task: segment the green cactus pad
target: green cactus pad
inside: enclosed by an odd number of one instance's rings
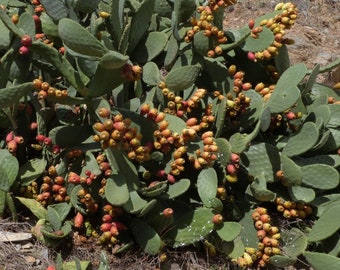
[[[314,156],[306,158],[298,157],[300,158],[294,158],[294,160],[299,166],[303,166],[313,164],[325,164],[333,167],[336,168],[339,166],[340,166],[340,156],[336,154],[331,154],[327,155],[322,155]]]
[[[5,149],[1,149],[0,152],[0,180],[1,178],[0,185],[0,190],[7,192],[13,184],[15,182],[18,172],[19,168],[19,164],[17,159]]]
[[[325,195],[317,197],[312,201],[312,203],[316,208],[316,216],[320,217],[323,213],[323,212],[331,207],[340,203],[340,194],[336,193],[336,194]]]
[[[25,186],[29,185],[32,182],[38,179],[40,175],[44,172],[45,168],[46,168],[47,162],[45,159],[35,158],[28,161],[23,165],[19,168],[18,178],[20,181],[20,185]]]
[[[216,230],[217,233],[222,240],[229,242],[234,240],[240,233],[242,228],[240,224],[236,222],[224,222],[222,226],[223,227],[221,227],[217,229]]]
[[[211,199],[216,197],[217,187],[218,181],[216,171],[212,168],[208,168],[203,170],[199,173],[197,180],[197,185],[198,193],[204,205],[207,205]]]
[[[213,198],[212,198],[205,203],[205,206],[208,208],[214,209],[216,213],[220,213],[222,211],[224,206],[223,207],[223,202],[219,199],[215,197]]]
[[[163,17],[169,17],[170,19],[173,10],[172,5],[174,4],[170,3],[173,1],[165,0],[157,0],[159,1],[155,1],[155,3],[154,12],[158,14]]]
[[[60,240],[68,236],[72,230],[72,227],[71,222],[68,221],[63,224],[63,225],[60,229],[63,233],[62,235],[56,234],[55,234],[53,229],[49,226],[51,225],[44,224],[46,225],[41,228],[41,231],[48,243],[51,240]],[[57,243],[59,244],[60,242],[58,241]]]
[[[83,189],[84,188],[80,185],[75,185],[77,186],[72,187],[70,194],[70,201],[73,207],[78,211],[84,215],[88,215],[87,214],[85,207],[80,201],[78,195],[77,195],[79,191]]]
[[[156,197],[163,193],[166,189],[168,187],[167,182],[168,181],[162,181],[150,187],[145,187],[138,190],[138,191],[141,196],[148,197]]]
[[[188,20],[193,13],[196,7],[196,3],[195,0],[177,0],[179,1],[174,1],[174,6],[172,16],[171,18],[173,22],[172,21],[172,26],[174,34],[178,36],[176,38],[180,39],[179,34],[178,25]]]
[[[173,199],[185,193],[189,188],[191,184],[191,183],[189,179],[180,179],[180,180],[175,182],[174,184],[170,185],[166,193],[161,196],[162,198],[169,199]]]
[[[302,96],[306,95],[305,94],[310,92],[313,86],[314,85],[318,75],[319,75],[320,69],[320,64],[318,64],[314,66],[312,71],[304,88],[302,91]]]
[[[302,127],[298,134],[294,136],[290,137],[287,143],[283,149],[282,153],[288,156],[289,157],[297,156],[306,152],[312,148],[317,142],[319,139],[319,131],[315,124],[311,122],[306,122]]]
[[[10,45],[11,39],[11,35],[9,30],[4,24],[1,19],[0,21],[0,49],[6,49]]]
[[[44,219],[46,218],[47,212],[46,208],[41,205],[37,200],[28,198],[20,197],[14,197],[18,200],[32,212],[34,216],[38,218],[39,219]]]
[[[340,218],[339,214],[340,208],[340,203],[335,203],[337,204],[334,204],[323,212],[319,219],[315,222],[311,230],[308,235],[308,241],[311,242],[316,242],[325,239],[329,237],[333,234],[340,229]]]
[[[151,61],[161,53],[164,49],[167,43],[168,39],[168,35],[162,32],[150,32],[147,36],[145,41],[142,42],[136,47],[135,52],[132,57],[133,59],[139,63],[145,63]]]
[[[27,82],[29,83],[25,83],[18,85],[0,89],[0,109],[8,107],[19,100],[22,97],[27,94],[28,94],[34,90],[33,83]]]
[[[216,138],[220,137],[221,134],[225,126],[226,115],[227,107],[227,99],[225,98],[221,100],[221,101],[217,99],[214,107],[216,118],[216,122],[215,120],[216,126],[216,131],[215,136]]]
[[[24,31],[26,35],[29,35],[32,39],[32,41],[35,37],[36,28],[34,20],[31,14],[25,12],[20,15],[19,20],[17,25]]]
[[[86,176],[86,171],[92,171],[90,172],[96,175],[100,175],[102,173],[97,162],[95,157],[91,151],[86,151],[85,155],[85,159],[83,164],[82,169],[80,176]]]
[[[330,104],[329,106],[330,114],[330,118],[328,124],[327,122],[327,127],[335,128],[340,126],[340,119],[339,121],[340,113],[340,105],[338,104]]]
[[[118,175],[114,174],[112,174],[107,180],[105,191],[105,197],[112,205],[116,205],[119,206],[125,204],[129,199],[129,193],[126,182],[126,179]]]
[[[271,201],[275,198],[276,194],[273,192],[267,189],[267,182],[264,176],[263,175],[259,175],[258,177],[254,179],[250,186],[250,189],[253,195],[256,200],[264,202],[265,201]]]
[[[218,150],[219,154],[218,159],[222,166],[226,166],[230,162],[231,150],[231,146],[229,142],[225,139],[223,138],[216,138],[215,141],[218,147]]]
[[[86,13],[88,13],[92,12],[96,9],[98,4],[99,4],[100,0],[89,0],[91,1],[85,0],[74,0],[73,5],[76,10],[79,11]]]
[[[179,47],[179,43],[178,41],[173,34],[172,34],[169,39],[166,49],[166,55],[164,61],[164,66],[167,67],[171,66],[177,57],[178,55]],[[158,2],[157,0],[156,2]]]
[[[186,129],[186,123],[180,118],[176,116],[168,114],[166,114],[165,121],[166,119],[169,123],[169,124],[168,128],[174,132],[175,133],[179,133],[180,135],[185,127]]]
[[[138,216],[141,217],[145,215],[151,211],[155,206],[157,204],[157,200],[155,199],[151,199],[153,200],[148,201],[146,205],[139,211],[138,212]]]
[[[125,64],[126,64],[129,58],[129,56],[123,55],[117,52],[113,51],[109,51],[105,55],[104,54],[100,60],[99,65],[105,68],[110,69],[117,69],[121,67]]]
[[[250,146],[248,150],[241,155],[241,160],[244,165],[248,170],[249,174],[255,177],[259,177],[263,176],[267,182],[274,182],[275,178],[275,172],[280,170],[280,158],[278,150],[273,146],[269,144],[265,143],[257,143],[259,144],[254,144]]]
[[[136,192],[138,191],[130,190],[129,193],[129,198],[127,202],[122,205],[122,206],[126,212],[133,214],[137,214],[141,212],[143,208],[147,205],[148,202],[140,197],[140,195]]]
[[[302,183],[302,175],[300,167],[296,165],[294,161],[286,156],[286,155],[282,153],[281,156],[281,169],[283,170],[284,174],[284,183],[290,186],[299,185]]]
[[[165,82],[168,88],[172,91],[181,91],[193,85],[196,80],[196,79],[199,74],[201,69],[199,65],[186,65],[188,66],[184,66],[172,69],[167,75],[165,78]]]
[[[109,31],[110,31],[112,38],[117,48],[120,41],[122,33],[124,20],[124,10],[125,0],[121,0],[119,1],[112,1],[111,4],[110,15],[111,15],[109,19],[110,23]]]
[[[164,236],[164,240],[167,244],[175,248],[189,245],[201,240],[205,237],[212,231],[214,226],[212,222],[213,213],[210,209],[204,208],[196,208],[196,210],[188,212],[175,219],[173,223],[173,228],[168,231]]]
[[[250,247],[257,248],[258,243],[257,232],[254,226],[254,222],[251,215],[252,213],[252,211],[247,211],[244,216],[239,222],[242,227],[242,229],[240,235],[241,239],[245,246]]]
[[[207,52],[211,49],[213,48],[213,44],[212,39],[211,39],[203,34],[204,31],[200,31],[194,35],[193,44],[193,46],[196,52],[200,54],[202,56],[207,56]]]
[[[308,203],[312,201],[315,197],[315,191],[311,188],[309,188],[301,186],[291,186],[293,187],[289,187],[288,191],[292,199],[296,201],[302,201]]]
[[[49,136],[52,140],[53,143],[59,145],[60,147],[64,147],[78,145],[90,138],[92,137],[93,133],[90,127],[86,126],[60,126],[53,129],[49,132]],[[74,136],[74,134],[78,134],[78,136]]]
[[[339,91],[335,91],[330,87],[319,83],[314,83],[310,93],[316,96],[326,95],[330,97],[332,97],[337,101],[339,101],[340,99],[340,95]]]
[[[300,63],[291,67],[284,72],[277,83],[274,91],[269,99],[267,103],[272,113],[279,113],[293,106],[297,101],[300,96],[300,91],[297,86],[300,81],[305,77],[307,70],[305,64]]]
[[[246,113],[242,114],[241,113],[240,122],[241,120],[241,125],[245,127],[252,127],[253,124],[260,120],[261,124],[260,128],[262,132],[263,131],[267,130],[270,125],[271,116],[269,108],[264,108],[263,99],[264,98],[260,95],[254,90],[251,89],[245,92],[246,97],[249,97],[251,101],[250,105],[247,109]]]
[[[66,18],[64,18],[59,21],[58,28],[59,37],[61,38],[65,45],[73,51],[77,53],[89,56],[98,57],[102,57],[108,50],[103,44],[78,23],[73,20]]]
[[[58,36],[58,26],[52,18],[45,13],[42,13],[40,16],[41,26],[42,30],[45,34],[46,35],[52,38],[57,38]],[[55,1],[53,2],[58,2],[56,1]]]
[[[144,0],[140,5],[138,9],[133,15],[132,17],[130,30],[129,37],[127,53],[130,54],[134,51],[136,47],[141,40],[145,33],[149,25],[150,20],[153,13],[154,8],[155,4],[155,0]]]
[[[296,258],[291,258],[287,256],[283,255],[272,255],[274,256],[270,256],[270,264],[276,267],[287,267],[293,265],[294,265],[297,260]]]
[[[323,96],[321,97],[325,97],[325,104],[317,104],[317,100],[314,100],[314,101],[310,107],[309,105],[308,109],[310,112],[307,116],[305,120],[305,122],[309,121],[314,122],[316,122],[317,119],[320,118],[322,119],[325,126],[327,126],[329,121],[330,120],[332,115],[331,112],[330,107],[327,103],[327,96]],[[313,107],[311,106],[314,105],[315,103],[315,107]]]
[[[80,76],[66,58],[61,56],[58,51],[54,48],[48,45],[43,43],[44,42],[34,41],[30,47],[30,50],[36,53],[41,57],[46,60],[50,63],[70,82],[72,86],[76,88],[81,95],[86,96],[87,94],[87,89],[81,79]]]
[[[310,252],[306,251],[303,255],[304,255],[306,259],[311,265],[315,270],[332,269],[339,269],[340,267],[340,258],[328,254],[315,252]]]
[[[211,58],[205,57],[204,59],[207,72],[209,76],[209,78],[216,89],[220,89],[223,93],[228,93],[233,87],[233,80],[229,74],[228,70],[225,65],[215,58]]]
[[[49,206],[47,209],[47,213],[46,217],[49,223],[50,223],[53,230],[59,230],[61,228],[62,222],[61,218],[58,213],[55,209]]]
[[[292,228],[292,229],[285,231],[281,232],[282,242],[283,240],[283,245],[282,249],[284,254],[289,257],[292,258],[296,258],[304,252],[307,247],[307,238],[303,232],[296,228]]]
[[[256,125],[254,129],[251,133],[247,134],[246,133],[242,134],[238,132],[233,134],[230,138],[229,141],[231,145],[231,148],[232,152],[239,154],[243,152],[249,147],[250,143],[258,134],[260,130],[261,125],[261,121],[259,120]]]
[[[152,255],[154,255],[158,253],[162,245],[162,243],[161,239],[155,230],[144,221],[140,219],[133,219],[130,225],[131,226],[131,230],[138,245],[143,248],[145,253]]]
[[[254,52],[261,51],[265,49],[269,46],[271,45],[274,40],[274,36],[272,31],[269,29],[265,27],[263,27],[261,32],[259,33],[257,38],[253,38],[250,34],[245,40],[245,43],[243,44],[242,49],[245,51],[249,51]]]
[[[98,97],[110,92],[120,85],[124,82],[124,80],[122,76],[122,68],[114,69],[107,69],[100,66],[99,65],[92,80],[89,86],[88,93],[90,97]]]
[[[48,15],[52,18],[57,21],[68,16],[68,10],[63,1],[56,1],[42,0],[39,2],[43,5],[44,9]]]
[[[161,81],[160,77],[160,74],[158,66],[153,62],[147,62],[143,67],[142,80],[147,84],[151,86],[152,86],[159,85],[157,84]]]
[[[105,153],[113,171],[115,171],[120,175],[126,179],[126,182],[128,186],[129,191],[135,191],[139,188],[140,184],[137,170],[133,163],[127,157],[123,152],[118,149],[107,149],[106,148]]]
[[[6,10],[1,8],[0,11],[0,18],[6,27],[13,33],[19,37],[25,35],[25,32],[15,24],[13,23],[11,19],[6,12]]]
[[[301,168],[302,174],[302,183],[308,186],[319,189],[324,190],[332,189],[338,186],[339,184],[339,174],[337,170],[330,166],[323,164],[315,164],[311,165],[305,166]]]
[[[221,252],[228,256],[230,258],[235,259],[243,255],[246,247],[242,241],[243,240],[239,237],[238,237],[231,242],[222,242],[221,247]]]

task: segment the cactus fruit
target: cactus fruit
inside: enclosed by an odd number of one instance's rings
[[[279,242],[280,236],[278,227],[272,225],[270,216],[267,213],[267,208],[259,207],[253,211],[251,215],[254,222],[254,225],[257,230],[257,236],[260,242],[258,244],[257,250],[254,248],[246,247],[243,255],[234,260],[239,267],[251,266],[254,264],[260,267],[265,267],[269,262],[271,256],[281,254],[279,247]],[[245,265],[244,262],[248,262]]]

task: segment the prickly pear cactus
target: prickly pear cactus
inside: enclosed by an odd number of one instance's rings
[[[240,267],[279,267],[292,266],[301,258],[317,270],[324,266],[335,270],[340,262],[336,257],[339,253],[339,185],[340,109],[339,84],[331,87],[316,82],[317,75],[340,65],[339,59],[324,67],[317,65],[309,71],[304,63],[290,65],[288,51],[292,40],[285,36],[300,14],[293,2],[279,3],[273,12],[251,20],[239,29],[223,28],[223,15],[226,8],[237,2],[228,0],[210,1],[133,0],[101,1],[42,1],[3,1],[0,11],[0,168],[0,217],[16,217],[17,208],[27,207],[39,220],[32,231],[38,240],[52,247],[58,247],[73,232],[90,239],[117,254],[137,245],[150,255],[163,254],[172,249],[187,246],[198,249],[203,248],[211,255],[221,253]]]

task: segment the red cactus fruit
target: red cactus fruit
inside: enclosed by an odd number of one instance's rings
[[[32,38],[28,35],[23,35],[21,38],[21,44],[26,47],[30,47],[32,43]]]

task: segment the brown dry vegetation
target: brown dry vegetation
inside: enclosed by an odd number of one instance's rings
[[[318,63],[324,65],[340,57],[340,0],[297,0],[292,2],[299,7],[299,17],[294,27],[290,30],[288,35],[295,40],[295,44],[288,47],[292,63],[304,62],[309,69]],[[25,241],[0,243],[0,270],[29,269],[46,269],[49,263],[54,263],[57,252],[61,252],[64,260],[69,261],[77,258],[91,261],[94,269],[98,267],[102,250],[95,243],[89,242],[79,244],[75,235],[73,241],[64,244],[62,250],[57,251],[49,249],[33,240]],[[202,270],[209,269],[237,269],[224,256],[210,257],[199,244],[197,248],[190,248],[174,250],[164,250],[167,256],[165,263],[160,263],[158,257],[150,257],[137,250],[130,251],[121,257],[110,255],[110,251],[106,252],[107,259],[110,264],[110,269],[169,269],[173,270],[182,269]],[[247,23],[249,19],[258,17],[273,9],[279,1],[253,0],[239,0],[237,4],[226,11],[225,28],[237,28]],[[29,222],[19,223],[13,223],[8,220],[0,220],[0,231],[29,232],[32,226]],[[332,85],[340,80],[340,68],[319,76],[319,81]],[[302,263],[294,269],[308,269],[308,266]]]

